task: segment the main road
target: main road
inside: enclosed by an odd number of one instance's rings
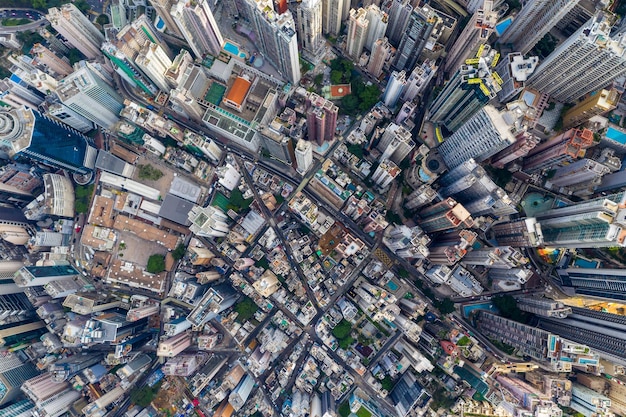
[[[0,8],[0,34],[8,34],[21,32],[30,30],[34,30],[40,27],[47,25],[48,21],[45,19],[45,15],[40,11],[34,9],[22,8]],[[32,22],[16,26],[3,26],[1,21],[5,19],[29,19],[34,21]]]

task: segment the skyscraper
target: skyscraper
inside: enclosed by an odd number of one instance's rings
[[[126,81],[133,86],[139,88],[146,94],[152,96],[156,96],[158,92],[157,88],[150,79],[145,76],[143,72],[139,70],[133,59],[130,58],[126,55],[113,44],[109,42],[105,42],[102,46],[102,50],[105,56],[110,60],[111,64],[117,73]]]
[[[512,132],[515,128],[506,122],[510,119],[505,111],[499,112],[490,104],[481,109],[464,123],[447,139],[439,147],[439,153],[450,170],[455,168],[471,158],[481,162],[512,144],[517,140]]]
[[[343,0],[322,0],[322,27],[324,34],[328,34],[334,36],[338,36],[340,32],[343,8]]]
[[[397,46],[402,38],[409,19],[413,11],[413,8],[408,0],[392,0],[389,9],[388,15],[389,15],[386,35],[392,45]]]
[[[405,128],[394,123],[390,123],[386,128],[385,131],[377,145],[377,149],[382,152],[381,159],[387,158],[398,164],[400,164],[416,146],[412,138],[410,131]]]
[[[496,240],[499,245],[510,245],[514,247],[535,247],[543,245],[543,237],[540,225],[535,218],[531,217],[509,222],[504,222],[493,225],[490,229]]]
[[[563,133],[555,136],[545,142],[533,148],[524,159],[523,170],[529,173],[535,172],[562,164],[568,164],[585,155],[587,149],[593,145],[593,133],[587,129],[571,129]]]
[[[578,294],[599,298],[603,298],[623,301],[626,300],[626,270],[622,269],[597,268],[593,269],[589,268],[585,268],[569,267],[571,268],[559,269],[557,271],[562,286],[572,289]]]
[[[493,32],[498,19],[498,12],[493,10],[493,0],[484,0],[482,7],[476,11],[446,55],[444,71],[449,72],[454,72],[469,58],[475,56],[479,46],[485,44],[490,36]]]
[[[172,35],[182,39],[183,35],[180,30],[178,26],[174,20],[170,12],[171,12],[173,6],[178,0],[150,0],[150,2],[158,14],[165,23],[168,32]]]
[[[387,38],[378,38],[373,44],[369,61],[367,66],[367,70],[370,74],[376,78],[379,78],[382,74],[384,65],[389,58],[392,50],[392,47]]]
[[[302,47],[302,53],[305,58],[315,64],[319,63],[323,56],[325,51],[325,41],[322,35],[322,0],[304,0],[299,6],[297,10],[297,24],[298,34]]]
[[[362,7],[357,10],[353,9],[350,10],[348,25],[348,30],[346,40],[346,54],[354,61],[358,61],[363,50],[367,38],[369,22],[367,18],[367,12]]]
[[[496,73],[501,77],[502,81],[501,90],[497,94],[498,99],[501,103],[505,103],[511,100],[523,90],[526,82],[533,73],[539,61],[538,57],[532,57],[524,58],[522,54],[518,52],[510,53],[499,62],[496,67]]]
[[[403,69],[402,71],[394,71],[391,75],[387,84],[383,97],[383,101],[386,107],[395,107],[407,84],[406,73]]]
[[[379,39],[384,38],[388,23],[388,15],[384,12],[375,4],[371,4],[365,8],[367,14],[366,17],[369,23],[365,44],[365,48],[373,52],[374,43]]]
[[[37,62],[43,65],[52,72],[64,77],[74,71],[70,64],[43,45],[36,43],[31,50],[30,53]]]
[[[494,98],[501,89],[502,80],[493,69],[492,65],[499,55],[495,50],[491,50],[487,44],[478,49],[477,58],[467,61],[452,77],[446,84],[429,108],[430,118],[432,122],[443,124],[448,130],[455,131],[466,121],[489,101]]]
[[[207,54],[218,56],[224,41],[216,21],[211,10],[208,0],[195,0],[191,1],[179,0],[179,2],[173,5],[170,12],[180,31],[196,56],[196,58],[201,58]]]
[[[416,64],[419,56],[426,44],[435,24],[439,18],[435,10],[427,5],[425,5],[419,8],[415,8],[410,15],[402,37],[396,53],[396,59],[393,66],[398,69],[403,69],[407,71],[412,71]]]
[[[309,92],[306,101],[307,123],[308,137],[309,141],[314,141],[321,145],[325,142],[333,141],[337,123],[338,111],[338,107],[330,101],[314,93]]]
[[[420,65],[416,65],[407,80],[407,84],[402,97],[402,100],[407,101],[411,101],[413,100],[424,91],[436,73],[438,68],[435,63],[428,60],[426,60]]]
[[[608,112],[616,108],[620,98],[620,95],[616,88],[611,88],[610,90],[604,89],[589,95],[587,98],[577,104],[566,112],[563,117],[563,128],[576,127],[584,123],[592,117],[598,115]]]
[[[152,43],[146,43],[135,59],[135,63],[140,70],[162,91],[168,92],[170,87],[165,77],[165,74],[172,65],[172,61],[164,50],[158,44]]]
[[[74,47],[89,59],[93,59],[101,55],[100,51],[101,45],[104,41],[104,36],[73,3],[67,3],[58,8],[54,7],[49,9],[46,19],[50,22],[53,28],[66,39]]]
[[[18,356],[12,353],[8,353],[2,360],[0,364],[0,405],[4,405],[13,400],[20,394],[20,387],[25,381],[38,375],[38,371],[31,362],[23,363]]]
[[[303,174],[308,171],[311,166],[313,162],[312,150],[312,146],[310,142],[300,139],[296,145],[295,151],[295,155],[297,167],[297,171],[301,174]]]
[[[502,44],[512,44],[515,51],[519,51],[525,55],[534,47],[536,43],[544,37],[569,11],[575,7],[579,0],[532,0],[525,3],[511,25],[502,35],[498,41]]]
[[[15,158],[23,156],[38,162],[61,169],[65,169],[76,174],[90,176],[94,170],[97,151],[91,144],[90,140],[80,133],[64,125],[42,115],[38,111],[23,108],[0,112],[0,154],[4,154],[5,158]]]
[[[418,225],[427,233],[429,233],[463,227],[471,227],[473,224],[473,220],[469,212],[460,204],[451,198],[447,198],[440,202],[428,207],[422,208],[419,213],[419,218]]]
[[[200,236],[213,237],[218,237],[227,236],[229,229],[228,222],[228,217],[221,209],[211,206],[203,208],[195,205],[189,213],[189,220],[193,223],[190,227],[191,232]]]
[[[64,105],[75,111],[103,128],[108,129],[112,127],[119,119],[119,114],[123,107],[123,99],[109,83],[105,82],[105,80],[88,65],[82,62],[83,65],[73,73],[59,82],[56,94]]]
[[[573,102],[587,94],[605,87],[618,77],[626,74],[626,33],[620,33],[614,36],[610,34],[611,28],[610,17],[602,12],[598,12],[593,18],[554,50],[540,65],[529,80],[528,85],[544,93],[550,94],[552,98],[560,102],[567,103]]]
[[[259,41],[258,45],[260,50],[268,60],[281,74],[285,78],[292,83],[297,84],[301,77],[296,29],[292,14],[288,11],[282,14],[278,15],[274,12],[271,0],[247,0],[251,9],[252,24]]]

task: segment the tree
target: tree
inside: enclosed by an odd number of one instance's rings
[[[96,22],[101,26],[103,26],[109,23],[109,19],[107,15],[105,14],[101,14],[97,17]]]
[[[315,85],[319,86],[318,87],[322,85],[323,79],[323,74],[320,73],[315,76],[314,81]]]
[[[435,307],[439,310],[442,315],[446,315],[451,313],[454,312],[454,303],[451,299],[446,297],[444,300],[435,302]]]
[[[172,256],[175,260],[179,260],[182,259],[186,252],[186,248],[185,248],[184,244],[181,243],[176,247],[174,251],[172,251]]]
[[[165,271],[165,257],[160,254],[154,254],[149,257],[146,268],[146,271],[150,273],[155,274]]]
[[[70,65],[74,65],[74,64],[82,59],[82,56],[80,52],[75,48],[71,48],[73,49],[70,49],[67,55],[68,58],[70,62]]]
[[[355,341],[352,337],[348,336],[348,337],[341,339],[340,339],[338,343],[340,348],[344,350],[348,349],[354,342]]]
[[[349,336],[351,332],[352,328],[352,324],[343,318],[333,329],[332,332],[333,336],[338,339],[343,339]]]
[[[330,79],[332,84],[340,84],[342,83],[343,75],[341,71],[339,71],[333,70],[332,72],[331,70]]]
[[[238,313],[236,320],[237,322],[242,323],[247,322],[251,318],[252,318],[257,311],[258,307],[256,303],[249,297],[245,296],[243,300],[236,304],[233,310]]]
[[[519,309],[517,302],[515,298],[509,295],[503,295],[501,296],[495,297],[491,300],[493,304],[498,310],[503,317],[522,323],[526,323],[530,320],[531,316],[524,312]]]
[[[149,164],[141,164],[137,166],[139,170],[138,173],[138,178],[141,179],[157,181],[164,175],[163,172]]]

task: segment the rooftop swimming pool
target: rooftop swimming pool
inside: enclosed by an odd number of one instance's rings
[[[163,31],[165,27],[165,22],[159,17],[157,17],[155,25],[156,29],[160,31]]]
[[[626,133],[611,127],[608,127],[608,128],[605,135],[608,139],[615,141],[625,146],[626,142]]]
[[[245,53],[240,51],[238,46],[230,42],[226,41],[223,47],[225,51],[230,53],[241,58],[246,58],[246,54]]]
[[[501,36],[507,28],[511,25],[512,21],[512,17],[509,17],[504,20],[498,23],[495,28],[496,32],[498,36]]]
[[[574,262],[574,266],[581,268],[593,269],[598,268],[599,264],[599,261],[592,261],[580,258],[577,258]]]

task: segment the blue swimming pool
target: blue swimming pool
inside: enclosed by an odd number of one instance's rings
[[[507,28],[511,25],[512,21],[512,17],[509,17],[497,24],[496,25],[495,29],[498,36],[501,36]]]
[[[165,22],[158,16],[156,20],[155,26],[157,30],[162,31],[164,30],[165,26]]]
[[[599,267],[599,261],[590,261],[585,259],[579,258],[578,258],[574,261],[574,265],[580,268],[594,269]]]
[[[244,52],[240,52],[239,47],[236,45],[230,42],[226,41],[223,47],[225,51],[230,53],[241,58],[246,58],[246,54]]]
[[[617,142],[625,146],[626,142],[626,133],[611,127],[608,127],[607,131],[606,132],[606,138]]]
[[[486,303],[471,304],[463,306],[462,311],[464,317],[469,317],[469,315],[472,311],[477,309],[486,310],[496,313],[498,313],[499,312],[495,306],[490,302],[484,302]]]
[[[387,282],[386,287],[393,292],[395,292],[400,287],[393,281],[391,280]]]

